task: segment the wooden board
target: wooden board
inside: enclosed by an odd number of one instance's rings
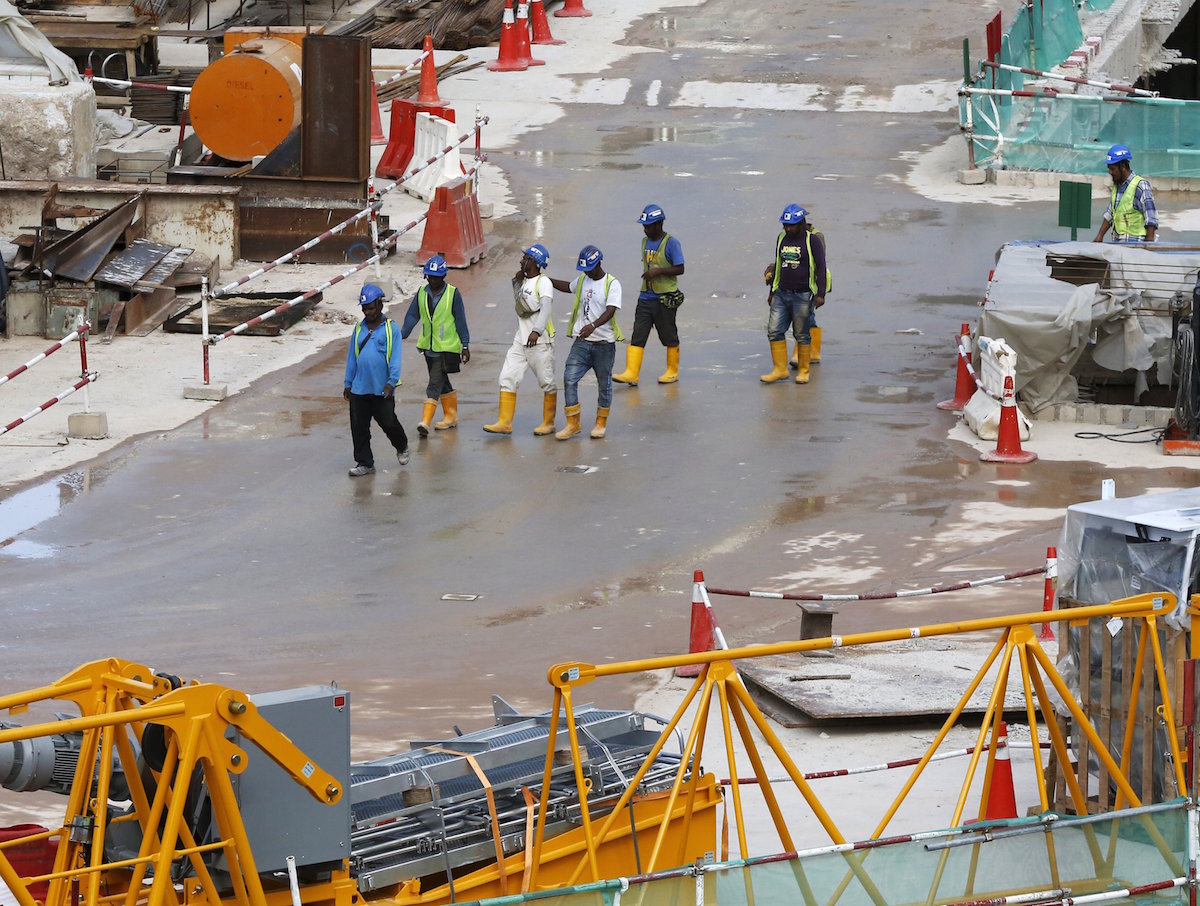
[[[209,306],[209,335],[224,333],[245,322],[262,315],[300,294],[300,292],[273,294],[246,294],[242,296],[211,300]],[[289,327],[302,320],[323,297],[321,292],[280,314],[243,332],[250,336],[277,336]],[[200,303],[197,301],[167,320],[163,325],[166,332],[190,333],[199,334],[202,330]]]

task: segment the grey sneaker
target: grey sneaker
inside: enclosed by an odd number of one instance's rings
[[[411,456],[410,450],[406,447],[404,450],[397,453],[397,460],[399,465],[403,466],[409,463]]]
[[[372,466],[368,466],[360,464],[356,464],[356,466],[349,470],[348,474],[352,477],[359,477],[375,473],[376,469]]]

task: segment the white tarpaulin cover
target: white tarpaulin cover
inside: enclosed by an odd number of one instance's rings
[[[0,0],[0,77],[45,78],[50,82],[77,81],[81,78],[73,61],[64,53],[55,48],[42,33],[22,16],[17,7],[7,0]]]
[[[1113,243],[1069,242],[1011,243],[1002,248],[982,309],[978,334],[1005,340],[1017,353],[1016,388],[1026,406],[1034,413],[1052,404],[1076,402],[1078,386],[1071,372],[1086,349],[1097,366],[1116,372],[1132,369],[1145,373],[1154,367],[1158,384],[1169,385],[1171,369],[1171,301],[1180,296],[1188,313],[1200,265],[1200,252],[1176,250],[1165,244],[1153,250]],[[1059,271],[1069,275],[1083,274],[1093,261],[1097,272],[1108,266],[1107,287],[1092,282],[1081,286],[1051,276],[1054,263]]]

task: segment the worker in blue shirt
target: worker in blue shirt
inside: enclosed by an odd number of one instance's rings
[[[375,283],[365,283],[361,290],[359,301],[364,319],[355,325],[347,355],[343,396],[349,403],[354,456],[356,464],[348,473],[354,478],[375,473],[374,460],[371,447],[370,427],[372,419],[379,425],[396,451],[399,464],[404,466],[411,460],[407,436],[395,413],[394,389],[400,383],[401,357],[399,330],[393,321],[384,317],[382,311],[387,298],[383,290]]]
[[[1111,226],[1114,242],[1153,242],[1157,236],[1158,220],[1151,184],[1147,179],[1133,173],[1130,149],[1126,145],[1115,144],[1108,150],[1105,162],[1113,184],[1110,193],[1110,202],[1104,214],[1101,227],[1094,241],[1101,242]]]

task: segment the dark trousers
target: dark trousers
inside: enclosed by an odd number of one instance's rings
[[[433,355],[425,355],[429,379],[426,392],[426,399],[437,400],[443,395],[454,391],[449,376],[444,367],[444,359],[441,353]]]
[[[680,345],[676,319],[677,309],[667,307],[657,300],[638,299],[633,329],[629,344],[636,347],[644,347],[648,339],[651,327],[655,328],[659,339],[664,347],[671,347]]]
[[[371,420],[375,421],[398,453],[408,449],[408,441],[406,432],[396,416],[394,396],[386,398],[380,395],[361,395],[351,393],[349,402],[350,418],[355,463],[373,468],[374,462],[371,446]]]

